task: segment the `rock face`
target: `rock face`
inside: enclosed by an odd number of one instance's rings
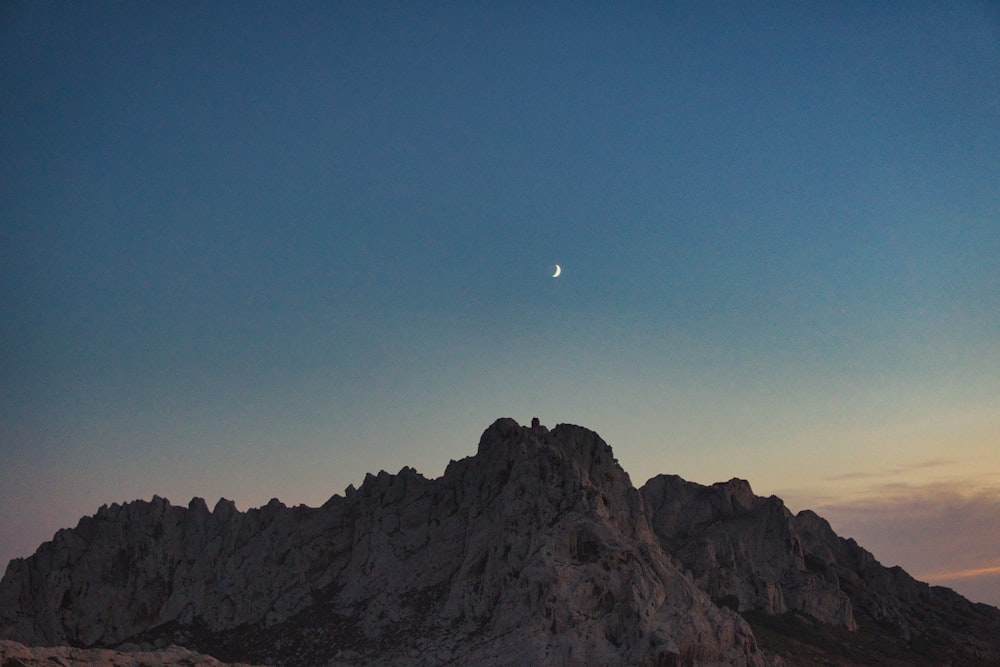
[[[82,664],[94,667],[249,667],[242,665],[233,665],[222,663],[211,657],[198,654],[181,647],[174,646],[157,651],[143,651],[129,652],[95,649],[85,649],[65,647],[28,647],[16,642],[0,639],[0,663],[5,667],[68,667]]]
[[[789,614],[857,635],[860,621],[872,621],[903,643],[921,641],[931,631],[944,632],[948,651],[985,660],[1000,658],[1000,612],[914,581],[900,570],[886,570],[855,543],[838,538],[823,520],[808,512],[793,517],[777,498],[757,498],[741,480],[705,487],[670,476],[658,476],[637,491],[597,433],[573,425],[524,427],[502,418],[484,432],[476,455],[450,464],[442,477],[430,481],[408,467],[393,475],[381,472],[318,508],[289,508],[277,501],[244,513],[223,499],[211,510],[198,498],[183,509],[160,498],[106,507],[42,545],[31,558],[12,560],[0,585],[0,636],[31,644],[94,647],[183,645],[223,660],[284,665],[609,664],[646,665],[778,665],[783,646],[774,642],[764,652],[742,614],[781,618]]]
[[[641,490],[648,519],[665,550],[681,561],[692,574],[697,584],[716,600],[723,601],[741,611],[751,610],[777,614],[793,611],[805,613],[822,622],[852,629],[857,628],[850,599],[840,586],[838,578],[831,569],[811,567],[817,557],[806,549],[795,518],[777,497],[763,498],[755,496],[746,481],[736,479],[707,487],[685,481],[677,476],[661,475],[650,480]],[[837,538],[827,525],[828,537]]]
[[[873,645],[881,644],[884,652],[870,658],[870,647],[860,647],[858,652],[868,656],[863,664],[1000,664],[1000,610],[988,605],[972,603],[949,589],[916,581],[899,567],[886,568],[853,540],[837,536],[827,521],[807,509],[794,516],[777,497],[755,497],[746,481],[737,479],[704,487],[672,475],[660,475],[648,481],[641,489],[646,516],[663,549],[677,559],[699,587],[716,601],[760,620],[762,616],[785,617],[784,629],[793,636],[803,632],[797,618],[848,631]],[[783,627],[774,617],[765,624],[770,632]],[[825,658],[817,664],[841,664]]]

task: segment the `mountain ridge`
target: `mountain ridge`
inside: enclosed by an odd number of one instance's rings
[[[450,462],[441,478],[428,479],[406,465],[395,475],[381,471],[316,508],[288,507],[277,500],[243,513],[223,498],[211,509],[198,497],[183,509],[162,498],[105,506],[73,528],[61,530],[29,558],[12,560],[0,584],[0,636],[29,644],[93,647],[181,645],[229,661],[295,665],[416,664],[523,664],[754,665],[804,664],[803,649],[787,631],[801,621],[847,634],[848,642],[878,629],[895,652],[1000,665],[1000,611],[916,582],[900,569],[885,568],[854,542],[841,538],[815,513],[791,514],[778,498],[759,498],[742,479],[706,486],[659,474],[637,489],[601,437],[586,427],[562,424],[550,430],[534,419],[530,427],[502,417],[483,432],[475,455]]]

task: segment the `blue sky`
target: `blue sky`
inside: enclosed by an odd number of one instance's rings
[[[841,533],[879,542],[876,557],[924,576],[950,574],[962,592],[1000,605],[1000,545],[981,536],[1000,516],[1000,10],[989,2],[544,4],[412,3],[12,3],[0,10],[0,449],[0,559],[22,555],[103,503],[161,494],[180,504],[193,496],[234,498],[243,509],[271,499],[315,505],[374,471],[411,465],[430,477],[473,451],[480,432],[498,416],[578,423],[601,432],[636,483],[663,471],[707,484],[737,476],[794,507],[825,510]],[[970,521],[961,536],[981,539],[962,553],[927,561],[927,541],[957,510]],[[920,501],[926,514],[901,516]]]

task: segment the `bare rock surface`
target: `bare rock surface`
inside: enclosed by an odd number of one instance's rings
[[[1000,655],[998,611],[913,581],[903,572],[883,568],[863,549],[836,536],[824,521],[808,512],[793,517],[777,498],[759,498],[740,480],[705,487],[662,475],[637,490],[598,434],[579,426],[523,426],[502,418],[483,432],[476,455],[450,463],[442,477],[430,480],[406,466],[396,474],[380,472],[318,508],[288,507],[278,501],[244,512],[222,499],[211,509],[199,498],[180,508],[161,498],[107,506],[41,546],[31,558],[12,560],[0,585],[0,637],[40,646],[161,648],[178,644],[225,661],[278,665],[667,665],[780,665],[782,625],[763,627],[769,642],[765,648],[746,619],[782,619],[788,615],[857,636],[869,621],[908,646],[940,631],[948,652],[989,660]]]
[[[246,665],[219,662],[213,657],[199,654],[182,647],[174,646],[156,651],[142,651],[128,652],[103,649],[86,649],[66,647],[31,647],[9,640],[0,640],[0,664],[4,667],[72,667],[76,666],[99,667],[250,667]]]
[[[677,559],[699,587],[720,604],[740,611],[770,632],[793,637],[819,624],[830,630],[825,634],[853,639],[859,655],[867,656],[857,664],[902,665],[929,664],[1000,665],[1000,610],[988,605],[973,603],[949,589],[916,581],[900,567],[886,568],[853,540],[839,537],[825,520],[809,510],[793,515],[777,497],[755,497],[747,481],[736,479],[706,487],[669,474],[652,478],[640,490],[649,522],[663,549]],[[832,663],[829,654],[814,663],[807,660],[796,664],[855,664],[841,647],[826,646],[826,637],[817,636],[815,641],[846,661]]]
[[[741,611],[755,610],[774,615],[794,611],[805,613],[822,622],[842,626],[852,630],[857,628],[850,599],[840,587],[836,574],[828,568],[810,568],[795,518],[778,497],[764,498],[754,495],[747,481],[736,479],[708,486],[688,482],[676,476],[661,475],[648,481],[641,490],[650,523],[665,549],[679,559],[692,574],[697,584],[717,601],[723,601]]]

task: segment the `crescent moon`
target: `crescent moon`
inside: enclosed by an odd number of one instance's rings
[[[554,278],[559,277],[561,273],[561,268],[557,263],[555,266],[555,271],[553,275],[551,276]]]

